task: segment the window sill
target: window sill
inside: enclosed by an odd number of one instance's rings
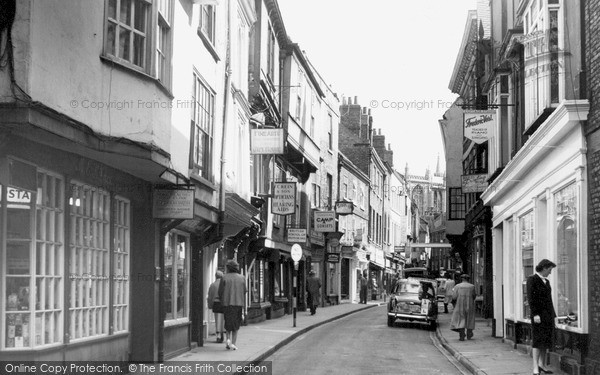
[[[197,28],[197,33],[204,45],[215,61],[216,62],[220,61],[220,58],[213,44],[200,28]]]
[[[148,74],[140,68],[134,65],[110,55],[99,55],[102,62],[113,67],[115,67],[125,72],[133,73],[146,80],[153,82],[170,100],[174,99],[172,92],[158,79]]]
[[[164,323],[164,327],[167,328],[181,326],[192,324],[191,323],[189,319],[190,318],[185,317],[184,318],[180,318],[166,321]]]
[[[194,171],[190,171],[190,178],[195,181],[208,188],[214,191],[218,190],[217,189],[217,186],[212,182],[196,173]]]

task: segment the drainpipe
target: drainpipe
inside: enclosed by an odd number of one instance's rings
[[[227,6],[227,41],[225,67],[224,103],[223,106],[223,120],[221,146],[220,171],[220,188],[219,211],[219,238],[222,239],[224,234],[225,204],[225,177],[226,155],[226,136],[228,120],[228,103],[230,94],[231,80],[232,73],[230,64],[231,58],[231,5],[232,1],[228,1]]]

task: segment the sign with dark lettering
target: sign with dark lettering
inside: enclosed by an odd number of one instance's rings
[[[495,127],[496,121],[496,111],[468,111],[464,113],[464,137],[469,139],[478,144],[484,143],[491,137]]]
[[[290,183],[275,182],[273,185],[273,196],[271,202],[271,213],[279,215],[286,215],[295,213],[296,203],[296,183]]]
[[[326,253],[326,261],[329,263],[338,263],[340,262],[341,254],[339,253]]]
[[[170,219],[194,219],[194,189],[186,189],[154,189],[153,206],[153,218]]]
[[[305,228],[288,228],[287,231],[287,241],[291,243],[305,243],[307,239],[307,232]]]
[[[314,227],[315,231],[320,232],[335,232],[335,211],[314,211]]]

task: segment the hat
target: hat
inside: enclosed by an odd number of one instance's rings
[[[215,276],[217,279],[222,278],[224,274],[223,273],[221,270],[217,270],[215,274]]]
[[[236,260],[232,259],[228,259],[230,260],[227,260],[226,265],[227,269],[233,271],[239,271],[239,265]]]
[[[310,270],[309,273],[309,275],[315,275],[316,274],[314,270]]]
[[[463,274],[459,277],[461,277],[461,279],[469,280],[470,278],[471,277],[467,274]]]

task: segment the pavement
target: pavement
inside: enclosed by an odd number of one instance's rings
[[[443,348],[471,373],[479,375],[490,374],[516,374],[521,375],[532,374],[532,359],[531,355],[513,348],[512,344],[503,341],[503,338],[492,337],[492,320],[477,317],[473,339],[459,342],[459,333],[450,330],[450,324],[452,313],[438,313],[438,325],[435,336]],[[567,374],[549,365],[543,368],[550,370],[557,375]],[[442,303],[439,310],[443,311]]]
[[[211,335],[202,347],[198,347],[166,361],[191,362],[233,362],[246,365],[256,365],[299,336],[319,326],[337,320],[347,315],[386,304],[382,299],[364,304],[343,303],[338,305],[318,308],[316,314],[312,316],[308,311],[297,312],[295,328],[292,315],[288,315],[278,318],[244,326],[238,331],[237,350],[225,350],[225,343],[216,343],[216,337]],[[462,371],[466,370],[473,374],[532,374],[532,361],[530,355],[514,348],[500,338],[492,337],[491,319],[477,318],[473,340],[458,341],[458,333],[450,331],[451,314],[439,313],[438,318],[438,326],[432,337],[436,344],[463,366]],[[556,375],[566,374],[547,365]],[[382,316],[381,320],[385,323],[386,317]]]

